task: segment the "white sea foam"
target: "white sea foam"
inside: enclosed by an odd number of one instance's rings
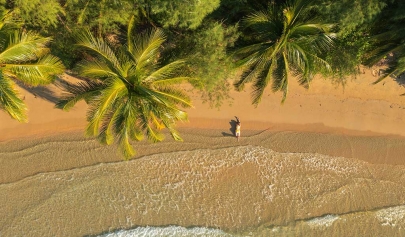
[[[307,221],[305,222],[312,227],[318,227],[316,228],[323,227],[328,227],[332,225],[335,221],[339,219],[340,218],[336,215],[326,215],[326,216],[314,218]]]
[[[395,207],[392,207],[380,210],[375,213],[376,217],[383,226],[390,226],[394,227],[405,222],[405,206],[399,206]]]
[[[186,237],[203,237],[201,236],[208,237],[232,237],[233,235],[224,232],[218,229],[199,227],[187,228],[179,226],[157,227],[152,227],[148,226],[146,227],[138,227],[134,229],[128,230],[120,230],[115,232],[99,235],[101,237],[143,237],[156,236],[163,237],[167,236]]]

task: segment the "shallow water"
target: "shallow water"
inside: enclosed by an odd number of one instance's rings
[[[7,218],[0,218],[0,236],[156,236],[227,236],[405,236],[405,166],[399,165],[373,164],[350,158],[337,157],[308,153],[282,153],[260,146],[245,146],[160,153],[125,162],[99,163],[64,170],[46,171],[13,179],[0,185],[0,215]],[[69,142],[53,141],[54,146],[64,145],[65,150],[86,160],[94,158],[94,149],[102,155],[112,155],[103,147],[99,147],[90,140],[84,139],[78,142],[86,144],[83,149],[74,149],[75,143],[69,149]],[[29,155],[33,148],[28,146],[17,151],[11,149],[2,153],[8,155],[7,159],[17,158],[24,152]],[[34,145],[45,154],[52,155],[52,148]]]

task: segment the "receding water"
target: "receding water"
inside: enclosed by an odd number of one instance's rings
[[[202,149],[154,154],[126,162],[104,163],[58,171],[42,172],[1,184],[0,190],[0,236],[405,236],[405,166],[399,165],[371,164],[361,160],[307,153],[280,153],[264,147],[250,145],[215,149]],[[10,156],[18,156],[19,152],[8,152]],[[46,152],[51,148],[36,148]],[[56,147],[62,144],[54,143]]]

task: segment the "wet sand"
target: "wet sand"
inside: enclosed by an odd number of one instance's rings
[[[82,103],[70,113],[54,109],[50,98],[40,98],[41,91],[37,91],[37,97],[24,91],[28,103],[30,123],[20,124],[9,119],[6,114],[0,112],[0,216],[0,236],[79,236],[94,235],[141,226],[196,226],[218,228],[224,231],[250,236],[303,236],[324,234],[328,236],[356,236],[360,235],[399,236],[404,235],[405,211],[405,179],[405,97],[398,97],[405,89],[392,81],[372,86],[371,71],[349,83],[343,91],[322,80],[315,81],[309,92],[293,84],[286,104],[280,105],[280,95],[269,93],[257,109],[251,106],[248,92],[230,92],[233,99],[231,106],[226,104],[219,109],[212,109],[193,94],[194,109],[189,110],[189,122],[178,125],[185,142],[174,142],[169,137],[162,143],[139,142],[134,144],[138,154],[132,161],[123,161],[115,146],[102,146],[93,139],[82,137],[86,105]],[[242,138],[238,143],[232,133],[234,115],[242,119]],[[52,85],[49,90],[56,95],[60,92]],[[65,80],[75,80],[66,76]]]
[[[156,153],[126,162],[97,163],[90,165],[81,164],[77,167],[64,167],[57,171],[44,171],[24,177],[14,177],[14,181],[0,184],[0,213],[7,217],[0,220],[1,236],[81,236],[96,235],[116,230],[134,228],[138,226],[195,226],[217,228],[229,233],[250,236],[267,236],[271,233],[299,236],[307,236],[316,233],[331,233],[327,236],[349,236],[353,233],[362,233],[370,237],[375,233],[384,233],[378,236],[399,236],[404,233],[405,213],[404,209],[405,199],[405,165],[374,164],[350,158],[328,156],[310,153],[280,153],[261,146],[241,145],[234,147],[222,148],[190,149],[184,151],[166,152],[156,149]],[[92,160],[96,151],[99,156],[108,156],[109,151],[82,141],[65,141],[45,145],[47,150],[36,146],[17,151],[8,158],[25,157],[47,157],[50,149],[54,159]],[[69,151],[71,144],[77,154]],[[67,164],[56,162],[59,168]],[[49,164],[41,164],[44,168],[53,166]],[[17,160],[22,167],[24,160]]]

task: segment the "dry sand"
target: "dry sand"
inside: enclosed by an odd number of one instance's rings
[[[349,80],[345,87],[338,87],[323,78],[315,79],[309,90],[305,90],[292,80],[290,84],[289,95],[284,105],[280,105],[281,93],[275,94],[268,90],[257,108],[253,107],[250,102],[250,92],[248,87],[242,92],[230,91],[232,99],[225,102],[223,106],[218,109],[210,107],[207,103],[203,103],[196,91],[191,92],[194,108],[188,110],[189,122],[179,124],[180,129],[192,129],[194,134],[210,132],[208,130],[221,130],[223,136],[231,135],[230,129],[230,123],[237,115],[243,123],[242,136],[248,131],[258,132],[268,130],[275,132],[295,132],[304,133],[308,136],[319,136],[319,134],[326,134],[344,137],[368,137],[394,139],[405,139],[405,96],[398,96],[405,92],[405,87],[390,79],[376,85],[370,85],[377,78],[372,76],[372,69],[364,69],[365,74],[358,75],[356,79]],[[28,108],[29,123],[20,123],[13,120],[4,112],[0,113],[0,142],[24,139],[32,140],[36,138],[64,133],[78,132],[83,131],[86,124],[85,117],[87,107],[84,102],[78,103],[71,111],[67,112],[54,108],[54,102],[61,92],[55,85],[45,87],[21,89],[21,96],[25,98]],[[71,76],[64,75],[61,80],[76,81]],[[389,145],[383,143],[380,148],[385,151]],[[291,147],[291,144],[285,143],[285,147]],[[347,152],[337,154],[347,156]],[[34,91],[35,96],[26,90]],[[324,145],[333,147],[333,143]],[[198,128],[204,130],[196,132]],[[365,148],[363,152],[368,153]]]

